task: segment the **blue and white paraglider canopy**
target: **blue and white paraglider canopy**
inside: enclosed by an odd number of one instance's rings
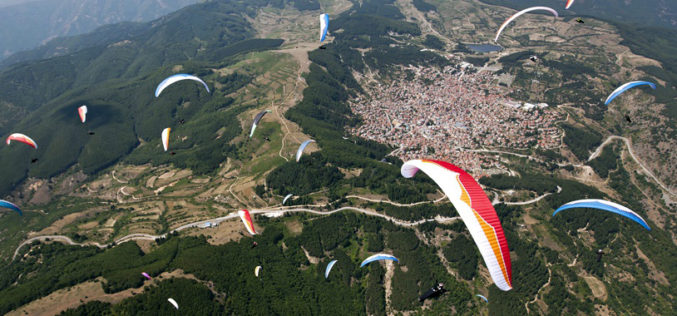
[[[646,81],[634,81],[623,84],[619,87],[610,94],[605,101],[605,105],[607,105],[614,99],[621,94],[630,89],[637,86],[646,85],[650,86],[651,88],[655,90],[656,89],[656,85],[654,83]]]
[[[325,273],[325,278],[328,278],[330,272],[333,267],[337,262],[337,260],[334,260],[330,261],[326,268]]]
[[[553,216],[561,211],[574,208],[586,208],[602,210],[608,211],[617,214],[621,215],[630,219],[638,223],[648,230],[652,230],[651,229],[645,220],[639,215],[633,211],[628,208],[613,202],[603,200],[593,199],[584,199],[567,203],[558,208],[553,214]]]
[[[324,41],[326,37],[329,25],[329,18],[328,14],[325,13],[320,15],[320,42]]]
[[[379,253],[381,254],[376,254],[369,257],[362,262],[360,266],[361,268],[370,263],[376,261],[384,260],[388,260],[392,261],[399,262],[399,261],[395,256],[387,254]]]

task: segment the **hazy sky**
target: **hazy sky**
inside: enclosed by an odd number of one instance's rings
[[[22,3],[37,1],[39,0],[0,0],[0,7]]]

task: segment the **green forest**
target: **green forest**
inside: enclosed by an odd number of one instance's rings
[[[48,240],[19,248],[17,259],[3,261],[0,271],[0,314],[5,314],[56,291],[86,282],[97,282],[108,295],[131,289],[136,293],[113,304],[95,300],[60,313],[66,315],[385,315],[392,310],[420,315],[524,315],[541,310],[537,298],[546,304],[548,315],[596,314],[596,305],[606,305],[618,314],[646,314],[648,304],[654,314],[674,314],[673,284],[677,283],[676,249],[669,225],[663,231],[651,217],[641,189],[632,182],[634,174],[619,160],[620,147],[611,142],[595,160],[587,161],[593,149],[600,145],[604,135],[585,126],[563,123],[563,142],[578,159],[591,167],[617,194],[566,177],[572,169],[554,163],[567,160],[559,150],[535,150],[549,162],[536,163],[524,158],[504,159],[512,173],[498,173],[477,179],[489,196],[504,191],[546,196],[528,207],[497,201],[494,206],[510,248],[513,290],[501,292],[487,277],[486,265],[463,221],[447,197],[433,203],[430,196],[443,196],[435,182],[423,174],[407,180],[400,173],[402,160],[388,155],[396,148],[345,134],[347,129],[362,123],[351,111],[347,101],[363,92],[354,72],[375,71],[386,79],[404,65],[444,67],[451,61],[422,47],[443,50],[446,44],[438,37],[425,34],[414,21],[407,21],[394,0],[354,0],[352,9],[331,18],[330,33],[334,40],[309,53],[310,65],[302,100],[283,114],[316,142],[320,150],[303,156],[299,161],[282,162],[260,176],[253,191],[259,197],[295,195],[285,206],[305,207],[323,201],[318,214],[288,213],[281,217],[253,216],[259,235],[234,232],[234,240],[217,244],[196,228],[171,234],[167,219],[160,215],[163,237],[143,247],[131,241],[105,247],[71,246]],[[41,145],[38,151],[17,146],[0,148],[3,196],[28,177],[50,177],[74,168],[92,176],[117,163],[165,165],[191,170],[195,176],[226,177],[215,172],[224,161],[249,159],[253,151],[235,139],[244,132],[237,116],[256,106],[240,104],[234,96],[255,80],[256,73],[236,72],[223,75],[214,70],[241,62],[245,53],[277,49],[285,44],[282,39],[259,39],[250,21],[262,7],[317,13],[322,8],[316,0],[223,0],[196,4],[149,24],[122,24],[101,29],[94,33],[56,41],[43,48],[11,58],[0,75],[8,87],[0,92],[0,100],[25,110],[8,111],[0,132],[20,131],[32,135]],[[80,212],[97,203],[109,213],[121,214],[111,228],[115,237],[134,209],[99,200],[58,196],[40,210],[19,217],[1,216],[2,252],[9,257],[29,229],[39,231],[70,214]],[[552,216],[557,207],[581,198],[612,199],[635,210],[654,228],[650,233],[636,223],[611,213],[576,208]],[[205,79],[213,93],[191,83],[180,83],[154,99],[151,91],[178,66]],[[596,73],[587,62],[574,63],[571,55],[542,62],[562,76],[579,77]],[[572,83],[545,95],[551,103],[568,102],[580,96],[589,101],[600,97]],[[505,55],[498,60],[523,83],[528,79],[518,64],[533,51]],[[173,128],[174,155],[160,154],[159,132],[169,124]],[[375,263],[359,268],[363,259],[381,251],[398,257],[398,263]],[[445,283],[446,293],[423,303],[418,297],[439,281]],[[323,213],[350,206],[368,209],[412,225],[350,211]],[[595,297],[585,277],[600,279],[609,295],[603,300]],[[623,28],[634,51],[645,45],[641,32]],[[95,115],[83,126],[77,119],[74,109],[85,103]],[[189,201],[207,208],[233,207],[192,195]],[[58,44],[71,47],[74,53],[44,59]],[[386,203],[346,196],[357,192],[388,197]],[[413,0],[415,9],[437,15],[431,1]],[[665,79],[675,77],[673,66],[650,70]],[[603,117],[605,111],[581,104],[588,118]],[[73,228],[67,232],[77,243],[88,238]],[[657,94],[663,101],[675,97],[668,87]],[[323,275],[330,260],[338,260],[328,278]],[[490,59],[484,56],[464,59],[479,65]],[[262,125],[257,134],[273,133],[275,129]],[[452,219],[444,224],[431,220],[438,216]],[[170,297],[178,302],[178,311],[167,301]],[[148,282],[140,273],[146,272],[154,279]],[[488,296],[488,305],[474,295]],[[258,277],[253,273],[256,266],[263,267]],[[128,39],[129,45],[110,45]],[[631,282],[616,276],[630,274]],[[345,169],[361,171],[347,176]],[[598,248],[606,254],[598,261]]]
[[[8,112],[0,130],[2,134],[18,131],[31,136],[40,145],[38,150],[12,147],[0,149],[4,163],[0,168],[4,178],[0,185],[0,193],[5,194],[28,177],[48,178],[64,172],[75,165],[87,174],[93,174],[123,159],[131,163],[172,163],[199,173],[210,173],[227,156],[236,157],[235,149],[227,142],[241,132],[239,125],[222,123],[232,121],[244,108],[232,109],[233,100],[225,96],[247,84],[251,78],[237,74],[219,78],[209,70],[234,63],[242,53],[279,47],[283,40],[267,39],[250,39],[254,34],[252,27],[244,18],[231,12],[255,14],[249,5],[284,7],[283,1],[216,1],[187,7],[161,19],[159,23],[152,22],[131,27],[127,24],[114,25],[100,30],[95,35],[84,35],[66,39],[59,45],[69,45],[75,53],[37,61],[40,56],[25,56],[26,60],[7,67],[0,73],[0,78],[8,84],[0,93],[0,100],[23,110]],[[173,72],[170,68],[180,62],[184,72],[202,76],[211,86],[216,79],[224,88],[210,95],[196,86],[182,83],[164,92],[160,98],[153,98],[152,92],[157,84]],[[159,155],[155,146],[139,147],[139,139],[159,144],[160,132],[169,124],[179,135],[189,136],[190,142],[181,142],[175,156]],[[93,114],[84,126],[77,119],[76,108],[85,103]],[[210,142],[215,132],[225,126],[222,143]],[[299,6],[316,8],[316,4],[297,2]],[[125,40],[128,45],[110,45]],[[189,107],[181,106],[190,103],[201,105]],[[187,121],[187,125],[179,126],[178,121]]]

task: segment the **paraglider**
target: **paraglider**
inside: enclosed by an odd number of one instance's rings
[[[331,270],[335,264],[336,264],[337,260],[333,260],[331,261],[330,261],[325,270],[325,279],[327,279]]]
[[[496,34],[494,41],[497,42],[500,35],[510,22],[511,22],[522,15],[529,12],[539,10],[543,10],[551,12],[555,17],[558,17],[558,12],[553,9],[548,7],[540,6],[534,6],[536,7],[531,7],[523,10],[513,15],[507,19],[505,21],[500,27]]]
[[[282,202],[283,206],[287,200],[293,196],[293,194],[289,194],[285,196]]]
[[[12,203],[4,200],[0,200],[0,207],[2,208],[6,208],[15,211],[20,215],[22,216],[23,214],[19,207]]]
[[[632,123],[632,121],[629,115],[625,115],[625,118],[628,123]]]
[[[245,209],[238,211],[238,213],[245,226],[246,230],[252,235],[256,235],[258,233],[256,233],[254,225],[252,219],[251,219],[249,211]]]
[[[656,86],[654,83],[645,81],[634,81],[623,84],[619,87],[610,94],[607,98],[605,102],[605,105],[607,105],[614,99],[621,94],[630,89],[637,86],[645,85],[649,85],[652,89],[656,90]]]
[[[162,132],[161,136],[162,140],[163,147],[165,152],[168,150],[169,144],[169,137],[171,130],[171,128],[165,128]]]
[[[88,111],[88,109],[86,105],[83,105],[78,108],[78,114],[82,123],[85,123],[86,121],[86,115]]]
[[[553,214],[553,216],[560,212],[564,210],[575,208],[585,208],[602,210],[611,212],[628,218],[638,223],[648,230],[652,230],[647,223],[643,218],[633,211],[619,204],[608,201],[596,199],[584,199],[582,200],[573,201],[560,206]]]
[[[151,276],[147,273],[145,272],[140,273],[143,275],[141,276],[144,276],[147,280],[151,280]]]
[[[26,144],[35,149],[39,148],[37,144],[34,140],[27,136],[23,134],[19,133],[14,133],[9,136],[6,140],[6,145],[10,145],[11,141],[17,141]]]
[[[602,249],[598,249],[596,253],[597,253],[597,262],[601,261],[601,259],[604,254],[603,250]]]
[[[178,311],[179,308],[178,303],[172,298],[168,298],[168,302],[172,304]]]
[[[38,158],[35,158],[31,160],[32,165],[33,164],[37,162],[38,162]]]
[[[203,80],[198,77],[192,75],[186,74],[177,74],[170,76],[163,80],[157,87],[155,93],[156,99],[161,94],[164,89],[173,84],[179,81],[186,80],[191,80],[196,81],[200,83],[204,86],[208,93],[210,93],[209,87]]]
[[[580,24],[584,24],[585,23],[584,20],[580,19],[582,18],[578,18],[577,17],[576,22]]]
[[[296,162],[300,162],[299,161],[303,153],[303,151],[306,147],[309,144],[315,142],[314,140],[307,140],[303,142],[298,149],[296,155]]]
[[[256,277],[259,277],[260,270],[263,268],[260,266],[258,266],[256,267],[254,272]]]
[[[573,5],[574,1],[575,0],[567,0],[565,7],[565,9],[568,9]]]
[[[361,268],[370,263],[375,261],[384,260],[388,260],[398,262],[400,261],[397,258],[392,255],[380,253],[381,254],[376,254],[371,256],[366,259],[361,263],[360,268]]]
[[[272,112],[271,110],[264,110],[256,115],[253,121],[249,137],[251,138],[253,135],[256,129],[259,122],[263,117],[266,114]]]
[[[531,57],[530,55],[530,59],[532,62],[536,62],[538,61],[538,57],[536,55],[532,55]]]
[[[322,42],[325,40],[329,25],[329,18],[328,14],[325,13],[320,15],[320,42]]]
[[[478,297],[485,301],[487,303],[489,302],[487,298],[484,296],[480,294],[476,294],[476,297]]]
[[[427,174],[442,190],[450,200],[466,225],[481,254],[493,280],[499,289],[506,291],[512,289],[512,275],[510,255],[508,245],[499,219],[490,201],[478,183],[468,173],[456,166],[443,161],[429,160],[412,160],[402,164],[401,173],[405,178],[411,178],[420,170]]]
[[[442,294],[447,290],[444,289],[444,285],[443,283],[439,283],[435,285],[421,296],[419,298],[419,302],[421,302],[429,298],[441,295]]]

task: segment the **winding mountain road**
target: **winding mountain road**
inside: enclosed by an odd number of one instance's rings
[[[622,140],[625,144],[628,151],[633,159],[644,171],[648,175],[665,191],[670,195],[677,196],[677,194],[670,189],[651,172],[642,162],[635,154],[633,150],[631,141],[626,138],[621,136],[611,135],[591,154],[587,161],[589,162],[599,156],[604,147],[614,140]]]
[[[407,204],[403,204],[395,202],[388,200],[380,200],[367,198],[355,195],[349,195],[345,197],[348,198],[353,198],[376,203],[384,203],[389,204],[400,207],[409,207],[426,204],[432,203],[434,204],[439,202],[445,199],[447,195],[444,195],[441,197],[433,201],[425,201]]]
[[[330,211],[321,211],[305,208],[295,208],[275,207],[277,208],[254,210],[249,211],[251,215],[273,213],[280,214],[304,212],[319,215],[330,215],[338,212],[347,211],[353,211],[370,216],[380,217],[389,221],[398,226],[409,227],[417,226],[428,222],[449,223],[460,219],[460,217],[449,217],[437,216],[431,219],[424,219],[412,222],[400,220],[387,215],[370,210],[353,207],[343,207]],[[35,241],[39,241],[44,242],[49,240],[62,242],[69,245],[84,246],[94,246],[102,248],[134,240],[154,240],[166,237],[166,234],[159,235],[155,235],[135,233],[120,238],[109,244],[100,244],[96,242],[87,242],[81,243],[75,242],[67,236],[59,235],[36,236],[23,241],[15,250],[12,260],[17,257],[21,248]],[[199,226],[209,222],[216,224],[240,217],[236,212],[231,212],[226,216],[189,223],[178,227],[169,232],[172,233]]]

